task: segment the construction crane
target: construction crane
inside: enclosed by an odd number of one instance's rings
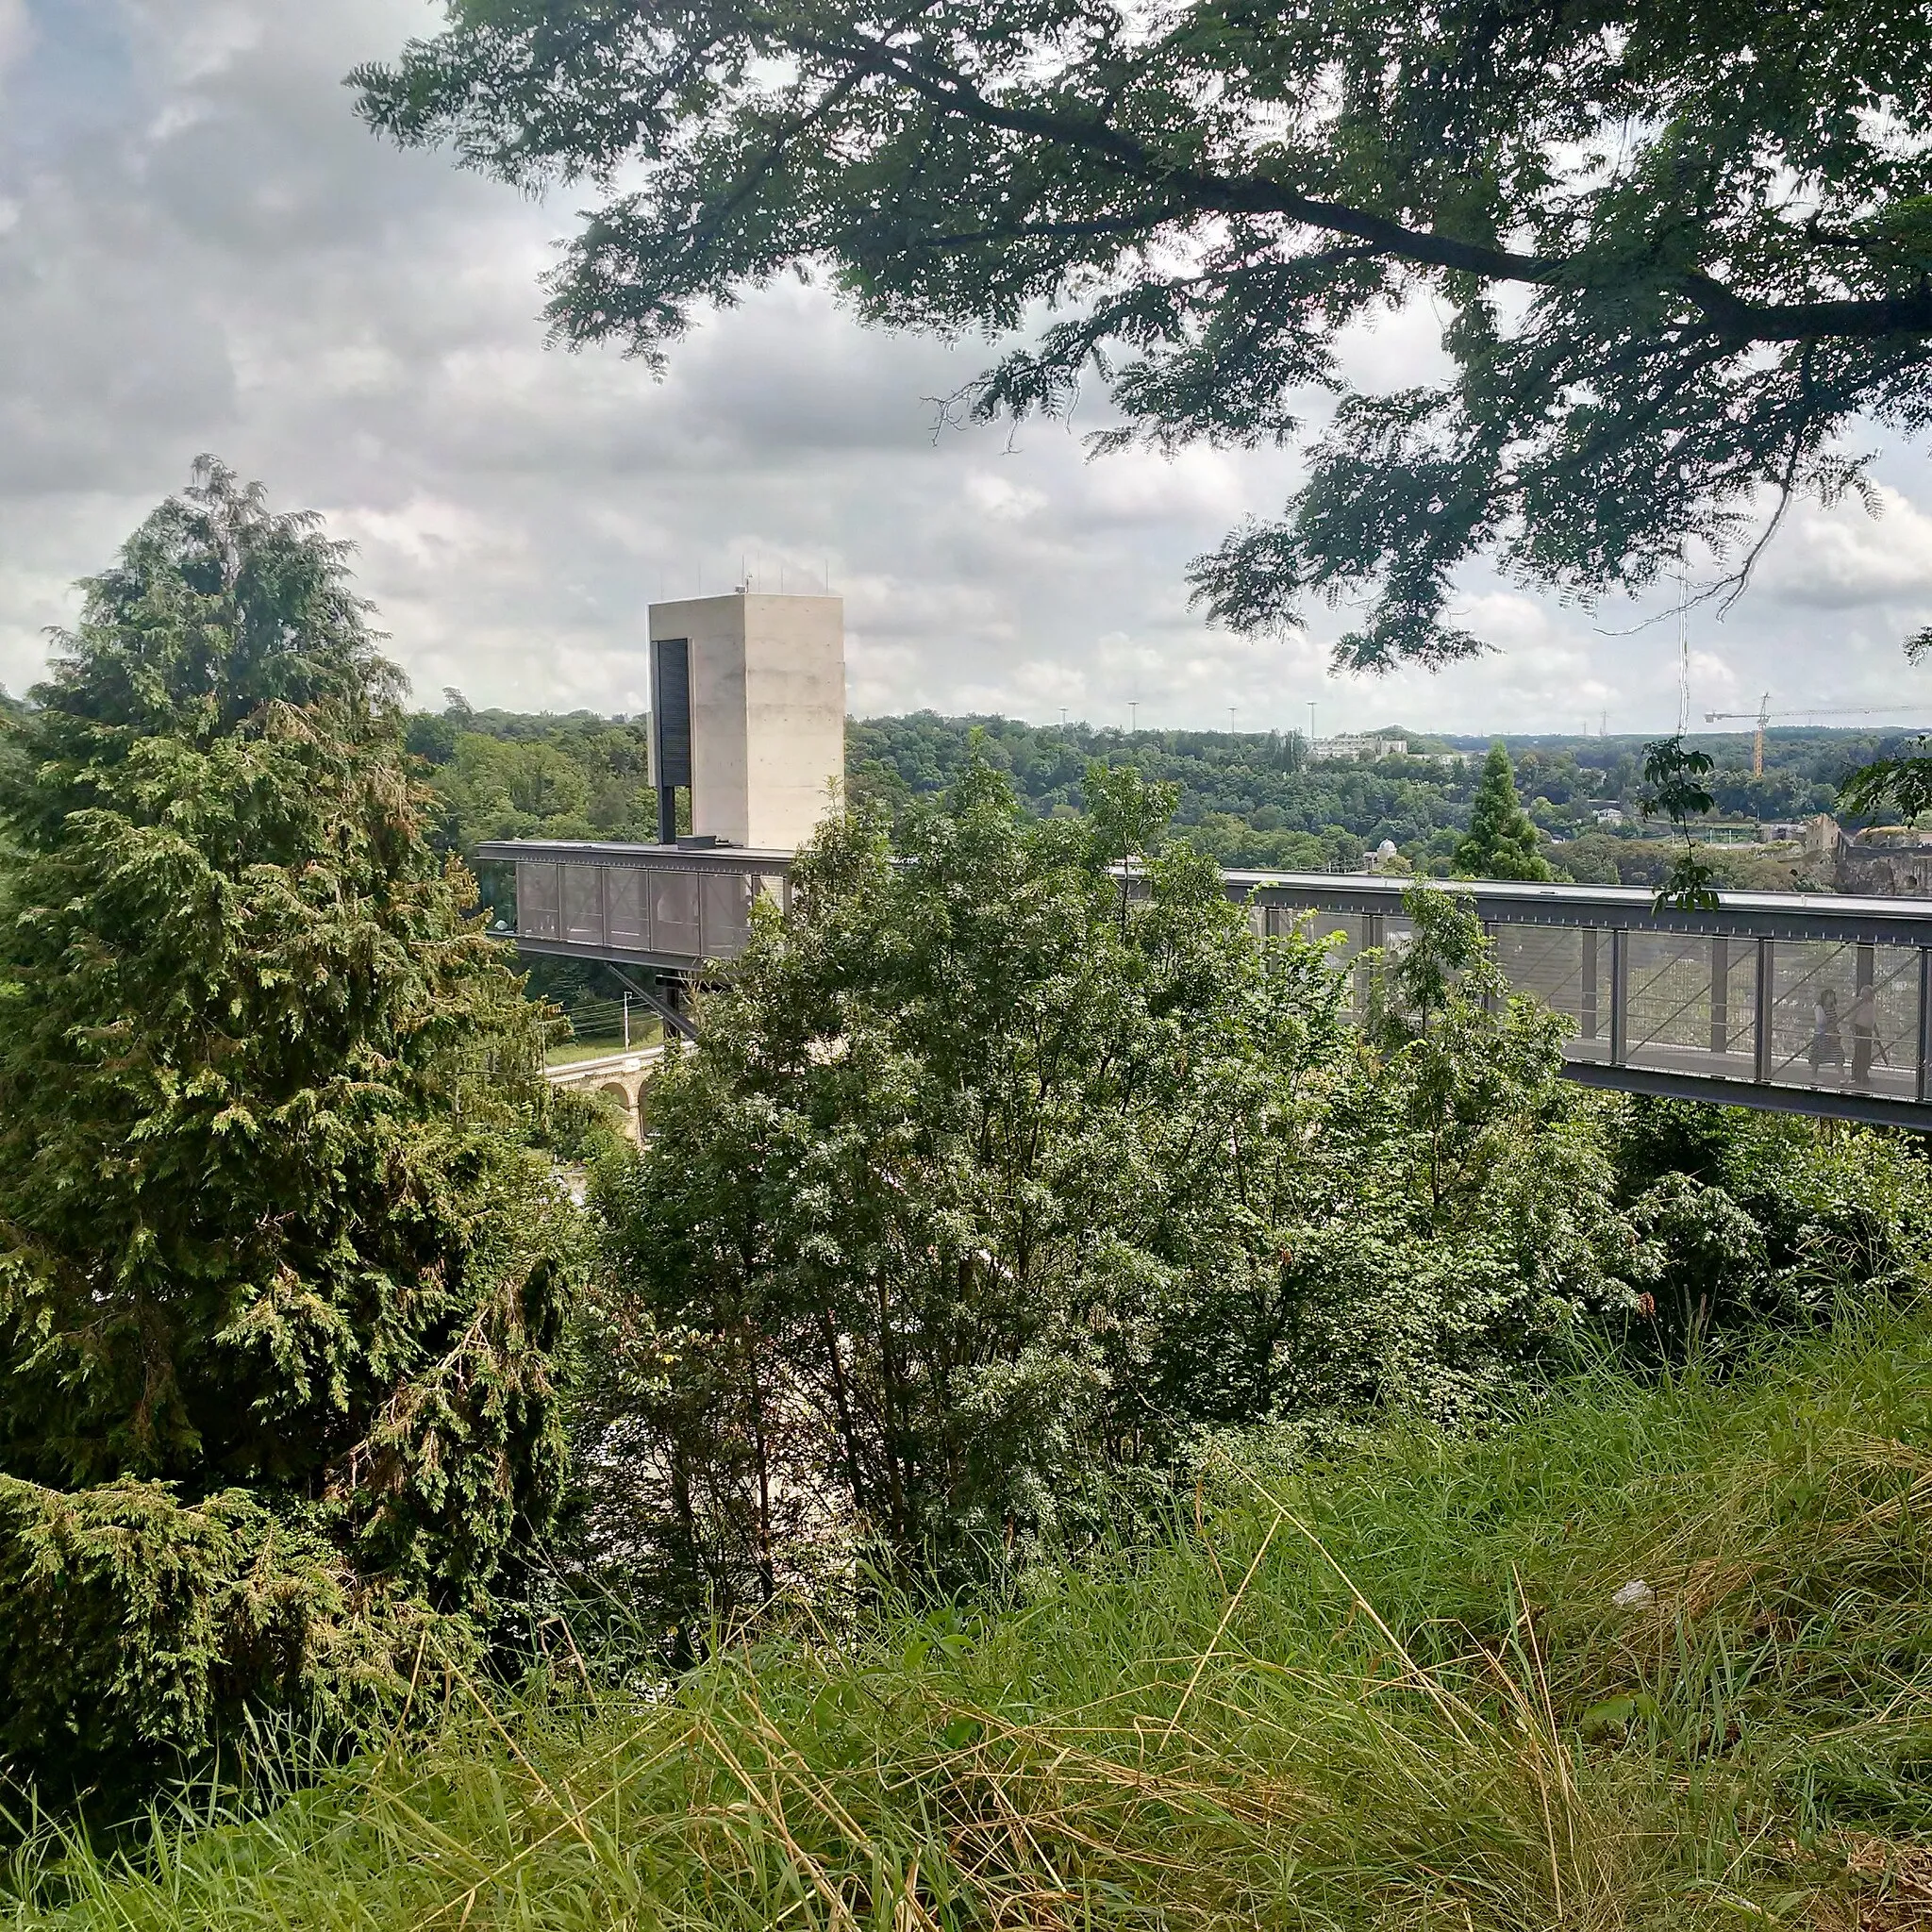
[[[1769,691],[1762,695],[1758,710],[1754,713],[1729,713],[1709,710],[1705,714],[1706,722],[1747,722],[1755,724],[1753,776],[1762,776],[1765,731],[1768,723],[1774,719],[1813,719],[1821,717],[1924,714],[1930,708],[1925,705],[1909,706],[1807,708],[1774,712],[1769,709]]]

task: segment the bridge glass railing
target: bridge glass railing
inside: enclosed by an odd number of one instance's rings
[[[1925,1044],[1932,1032],[1932,902],[1726,892],[1716,909],[1657,913],[1646,892],[1623,889],[1480,882],[1461,888],[1491,934],[1497,960],[1511,986],[1538,995],[1566,1021],[1565,1051],[1579,1078],[1651,1091],[1686,1092],[1918,1124],[1929,1121]],[[678,972],[734,957],[746,943],[752,905],[762,894],[789,906],[789,853],[560,841],[507,841],[481,847],[479,858],[515,865],[519,939],[534,949],[633,961]],[[1367,993],[1363,953],[1400,946],[1408,935],[1400,880],[1374,876],[1228,873],[1224,889],[1247,904],[1255,930],[1274,935],[1300,929],[1333,938],[1335,965],[1350,974],[1357,1011]]]
[[[1771,943],[1773,993],[1766,1075],[1771,1084],[1825,1091],[1854,1091],[1907,1100],[1919,1097],[1922,980],[1918,948],[1825,941],[1784,941]]]
[[[1495,958],[1513,988],[1537,995],[1570,1023],[1565,1052],[1578,1060],[1607,1059],[1610,1053],[1607,959],[1600,957],[1599,934],[1594,931],[1500,924],[1491,928]]]
[[[1595,890],[1477,887],[1473,889],[1501,968],[1512,988],[1536,995],[1565,1019],[1567,1058],[1617,1085],[1619,1073],[1668,1083],[1652,1091],[1683,1091],[1686,1082],[1804,1093],[1820,1111],[1833,1095],[1916,1111],[1928,1099],[1924,1047],[1932,1024],[1925,1008],[1932,980],[1932,907],[1905,902],[1727,897],[1714,913],[1657,916],[1642,894]],[[1407,924],[1396,914],[1367,909],[1374,901],[1399,908],[1399,888],[1391,882],[1276,876],[1229,879],[1229,889],[1254,891],[1257,931],[1333,934],[1337,967],[1353,972],[1357,1010],[1363,989],[1357,957],[1373,946],[1399,946]]]
[[[1747,1080],[1756,1078],[1757,959],[1754,943],[1683,935],[1630,932],[1622,936],[1627,958],[1621,1064],[1663,1072]]]

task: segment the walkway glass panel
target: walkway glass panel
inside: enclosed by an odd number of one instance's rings
[[[1513,987],[1536,994],[1571,1024],[1565,1050],[1573,1059],[1607,1060],[1610,1050],[1607,998],[1607,959],[1600,956],[1599,934],[1593,929],[1579,930],[1499,923],[1491,927],[1496,959]]]
[[[1575,1078],[1618,1088],[1932,1128],[1927,1054],[1932,1050],[1932,900],[1726,892],[1714,909],[1654,911],[1650,893],[1626,889],[1484,882],[1443,884],[1465,896],[1491,933],[1496,958],[1512,987],[1536,993],[1568,1022],[1564,1051]],[[1260,909],[1263,930],[1282,932],[1299,916],[1312,932],[1343,931],[1339,964],[1393,934],[1407,879],[1357,875],[1228,873],[1225,888]]]
[[[1623,1064],[1712,1078],[1754,1079],[1756,1068],[1756,956],[1753,942],[1631,931],[1624,941],[1629,959]]]
[[[1774,1084],[1824,1092],[1870,1092],[1906,1101],[1920,1098],[1919,1042],[1923,1031],[1921,954],[1910,948],[1855,943],[1786,941],[1773,945],[1773,994],[1768,1077]]]
[[[737,957],[748,941],[752,903],[761,895],[783,907],[788,904],[791,854],[731,848],[523,841],[487,842],[478,849],[478,862],[513,867],[516,941],[525,951],[591,958],[680,972]]]

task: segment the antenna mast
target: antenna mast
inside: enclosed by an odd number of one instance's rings
[[[1686,625],[1686,591],[1684,575],[1681,569],[1678,574],[1677,626],[1678,637],[1680,685],[1677,733],[1679,739],[1688,732],[1690,719],[1688,636]]]

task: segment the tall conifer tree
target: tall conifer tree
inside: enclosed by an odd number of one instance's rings
[[[18,849],[0,923],[0,1746],[29,1771],[99,1780],[201,1748],[245,1707],[325,1703],[384,1678],[401,1644],[468,1642],[486,1629],[560,1482],[547,1357],[559,1321],[558,1243],[544,1180],[512,1136],[500,1087],[536,1063],[532,1011],[471,914],[473,882],[431,855],[393,709],[401,679],[378,654],[340,546],[205,458],[187,491],[160,506],[85,593],[83,613],[15,729],[26,761],[0,767],[0,824]]]
[[[1554,872],[1539,852],[1535,826],[1520,804],[1507,750],[1499,741],[1490,750],[1477,786],[1469,831],[1456,847],[1453,861],[1458,875],[1501,880],[1550,880]]]

